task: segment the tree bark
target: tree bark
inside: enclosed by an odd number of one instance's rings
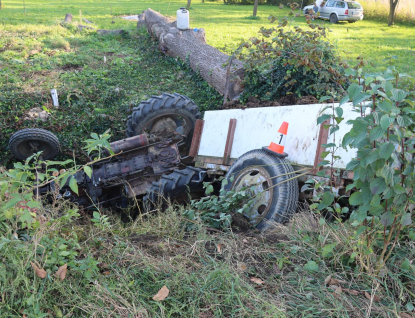
[[[189,10],[191,5],[191,0],[187,0],[187,4],[186,9]]]
[[[390,26],[394,25],[395,15],[395,11],[398,4],[399,0],[389,0],[390,2],[390,9],[388,22],[388,26]]]
[[[253,13],[253,17],[256,17],[257,13],[258,4],[259,0],[255,0],[254,3]]]
[[[205,32],[204,29],[199,29],[179,30],[176,26],[176,21],[170,19],[151,9],[147,9],[143,14],[139,16],[138,27],[145,25],[150,35],[159,40],[159,49],[168,56],[178,57],[184,61],[189,63],[191,68],[196,72],[222,95],[226,95],[229,99],[237,99],[243,90],[243,79],[244,71],[242,62],[234,58],[229,71],[227,71],[230,57],[216,49],[206,44]]]

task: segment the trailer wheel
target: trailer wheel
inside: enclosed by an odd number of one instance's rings
[[[189,166],[182,170],[175,170],[171,173],[167,175],[162,175],[158,182],[153,182],[152,186],[147,191],[144,201],[147,207],[151,207],[158,203],[163,199],[167,199],[168,198],[173,199],[177,202],[181,202],[185,201],[189,198],[189,194],[196,193],[204,194],[203,183],[202,183],[207,173],[202,169],[191,167]]]
[[[299,190],[293,167],[284,159],[275,156],[263,150],[257,150],[250,151],[241,156],[231,167],[226,176],[228,183],[224,187],[225,192],[230,190],[237,191],[246,188],[253,201],[249,211],[245,216],[251,225],[261,230],[267,229],[272,221],[280,223],[284,223],[288,221],[297,208]]]
[[[41,156],[43,160],[49,160],[54,158],[59,152],[60,146],[59,141],[55,135],[51,132],[43,129],[31,128],[27,128],[18,131],[11,136],[9,143],[9,147],[10,151],[15,158],[19,160],[25,160],[34,154],[41,151],[42,155]]]
[[[145,133],[165,138],[179,134],[185,137],[179,145],[180,154],[184,156],[188,154],[196,121],[201,115],[196,104],[192,100],[185,96],[176,93],[172,94],[163,93],[161,96],[153,96],[149,99],[141,102],[139,106],[134,108],[132,114],[128,117],[127,126],[127,136],[130,137]]]

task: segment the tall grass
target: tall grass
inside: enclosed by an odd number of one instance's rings
[[[388,19],[389,15],[389,0],[359,0],[359,3],[361,3],[364,9],[365,19],[368,19],[380,21],[384,21]],[[395,22],[413,24],[415,24],[415,6],[413,0],[400,0],[395,15]]]

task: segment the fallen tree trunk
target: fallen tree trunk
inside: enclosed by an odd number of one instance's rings
[[[212,86],[222,95],[226,96],[230,99],[235,99],[243,92],[243,83],[242,83],[244,71],[242,62],[234,58],[231,66],[227,65],[231,57],[210,46],[206,42],[205,33],[204,29],[197,29],[179,30],[176,26],[176,21],[170,19],[151,9],[149,9],[139,15],[138,27],[145,26],[152,37],[156,38],[159,42],[159,47],[161,51],[170,56],[179,57],[184,61],[188,61],[192,69],[197,72]]]

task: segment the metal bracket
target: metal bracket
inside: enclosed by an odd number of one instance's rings
[[[229,127],[227,136],[225,148],[222,163],[223,165],[227,165],[230,158],[233,144],[235,131],[236,127],[237,120],[235,119],[230,119],[229,123]]]

